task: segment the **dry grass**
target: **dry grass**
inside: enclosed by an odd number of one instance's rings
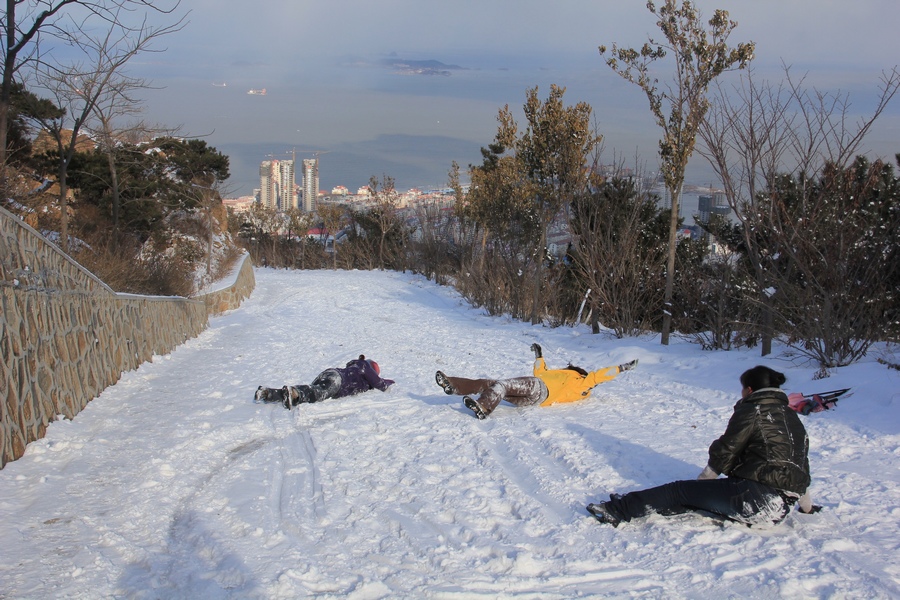
[[[90,246],[79,251],[72,257],[117,292],[151,295],[176,296],[188,296],[192,293],[191,268],[187,262],[160,255],[156,255],[149,259],[139,259],[139,247],[125,240],[117,242],[107,240],[95,240]]]

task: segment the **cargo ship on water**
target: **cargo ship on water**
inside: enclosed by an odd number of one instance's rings
[[[265,96],[267,92],[265,88],[260,88],[262,89],[251,89],[247,92],[249,96],[250,95],[256,95]]]

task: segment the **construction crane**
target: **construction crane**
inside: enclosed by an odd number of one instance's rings
[[[320,155],[329,153],[331,151],[316,150],[318,151],[313,151],[303,152],[303,154],[312,154],[317,161]]]
[[[295,147],[291,150],[280,153],[270,153],[263,155],[268,159],[275,160],[279,160],[283,157],[288,157],[296,163],[296,158],[297,154],[307,155],[312,154],[317,161],[321,154],[326,154],[332,152],[327,150],[305,151],[298,152]]]
[[[281,160],[285,157],[295,161],[296,150],[290,150],[285,152],[277,153],[268,153],[264,155],[267,159],[276,160]]]

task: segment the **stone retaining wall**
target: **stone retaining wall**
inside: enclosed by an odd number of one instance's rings
[[[209,316],[237,307],[253,291],[255,280],[249,256],[245,255],[231,285],[192,299],[176,297],[153,297],[116,293],[18,218],[0,207],[0,375],[0,467],[22,455],[28,443],[44,436],[48,424],[59,416],[71,419],[105,388],[118,381],[122,373],[171,350],[205,330]]]

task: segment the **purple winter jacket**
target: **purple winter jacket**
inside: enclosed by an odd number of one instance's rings
[[[334,368],[341,375],[341,386],[339,391],[335,397],[342,397],[356,394],[367,391],[371,389],[377,389],[381,391],[386,391],[388,387],[395,382],[389,379],[382,379],[368,361],[361,359],[356,359],[348,362],[344,368]]]

